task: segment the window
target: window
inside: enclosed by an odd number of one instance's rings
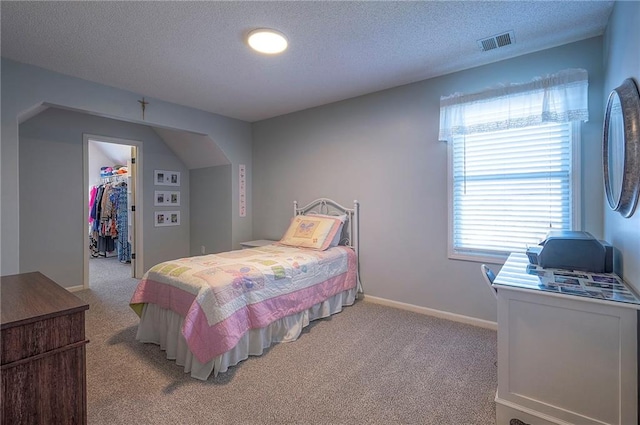
[[[450,215],[449,257],[487,261],[488,257],[505,256],[512,252],[523,252],[527,246],[537,244],[549,230],[571,230],[579,227],[579,169],[578,154],[580,121],[587,120],[587,76],[585,70],[569,70],[528,83],[505,86],[470,95],[455,95],[441,99],[440,136],[449,143]]]
[[[579,127],[570,123],[552,123],[544,125],[459,136],[454,136],[450,151],[450,176],[452,187],[450,208],[451,226],[450,257],[463,257],[470,255],[501,255],[525,250],[527,246],[537,244],[549,230],[570,230],[578,226],[576,214],[579,182],[577,167],[572,165],[573,150],[579,135]]]

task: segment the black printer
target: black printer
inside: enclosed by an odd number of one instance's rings
[[[606,242],[598,240],[589,233],[582,231],[550,231],[545,239],[537,246],[529,247],[526,252],[530,262],[545,268],[556,268],[601,273],[611,273],[613,269],[613,247]]]

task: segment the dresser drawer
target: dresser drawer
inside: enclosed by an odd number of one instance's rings
[[[2,373],[2,413],[0,423],[5,424],[59,424],[78,425],[86,423],[86,398],[85,375],[86,341],[3,366]]]
[[[38,355],[78,342],[85,341],[84,311],[32,322],[24,325],[2,329],[2,344],[0,352],[3,365],[22,359]]]

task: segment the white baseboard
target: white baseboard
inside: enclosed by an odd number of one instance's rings
[[[488,329],[497,330],[497,323],[462,315],[424,307],[367,295],[365,293],[364,297],[364,301],[396,308],[445,319]]]
[[[534,423],[537,425],[570,425],[575,422],[568,422],[517,404],[500,398],[499,398],[496,392],[495,402],[496,404],[496,425],[508,425],[513,417],[519,419],[525,423]],[[576,418],[579,424],[581,417],[584,421],[585,416],[579,415]]]
[[[70,292],[75,292],[86,289],[83,285],[79,285],[75,286],[69,287],[64,288]]]

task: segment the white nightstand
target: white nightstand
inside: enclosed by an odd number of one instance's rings
[[[242,249],[252,248],[259,247],[271,244],[277,241],[272,240],[269,240],[262,239],[258,240],[254,240],[252,241],[242,242],[240,244]]]

